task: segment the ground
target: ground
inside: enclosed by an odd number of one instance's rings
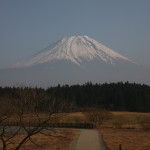
[[[115,150],[119,149],[119,144],[121,144],[122,148],[122,150],[150,150],[150,131],[143,130],[139,129],[110,129],[106,128],[108,129],[102,129],[98,131],[103,135],[103,138],[107,145],[110,150]]]
[[[21,149],[22,150],[69,150],[69,146],[71,142],[75,137],[78,132],[77,130],[73,130],[61,129],[61,132],[57,132],[52,134],[53,136],[45,136],[40,134],[38,134],[32,137],[32,140],[37,144],[39,144],[37,145],[39,146],[35,145],[29,141],[26,143],[25,144]],[[14,147],[16,144],[24,135],[17,135],[13,141],[11,142],[15,143],[8,146],[10,147],[6,150],[14,150]],[[1,146],[0,144],[0,148],[1,150]],[[56,136],[58,137],[53,137]]]
[[[122,148],[122,150],[150,150],[150,130],[146,130],[142,129],[142,128],[138,121],[138,118],[146,118],[150,116],[150,113],[146,113],[126,112],[111,112],[113,117],[109,120],[107,120],[102,124],[102,128],[98,130],[103,136],[104,140],[110,149],[111,150],[118,150],[119,148],[119,144],[121,144]],[[60,133],[55,133],[53,134],[61,136],[58,138],[52,136],[50,137],[38,134],[33,137],[33,140],[41,146],[38,147],[33,144],[29,142],[26,143],[22,150],[35,150],[33,149],[40,150],[69,150],[69,145],[76,136],[78,134],[78,130],[62,129],[61,128],[62,132]],[[67,114],[62,117],[61,122],[84,123],[89,123],[90,121],[84,113],[80,112],[75,112],[77,113],[71,113]],[[17,135],[14,140],[14,143],[18,142],[21,138],[24,135]],[[15,145],[13,144],[14,145],[10,145],[8,150],[15,150],[11,147]],[[27,121],[29,119],[31,119],[27,117]],[[32,115],[28,115],[26,116],[31,116]]]

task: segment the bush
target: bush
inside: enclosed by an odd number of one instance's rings
[[[88,119],[94,124],[96,128],[100,128],[103,122],[107,120],[111,119],[112,115],[109,111],[103,109],[93,108],[89,108],[85,111],[87,112],[84,112]]]

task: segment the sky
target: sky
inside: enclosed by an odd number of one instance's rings
[[[0,68],[3,68],[9,65],[29,57],[62,38],[68,36],[82,35],[86,35],[92,38],[125,56],[135,61],[140,64],[145,66],[150,67],[150,0],[0,0]]]

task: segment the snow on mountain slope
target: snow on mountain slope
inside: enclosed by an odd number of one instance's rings
[[[17,68],[28,67],[36,65],[41,64],[48,62],[51,62],[59,60],[65,60],[70,61],[78,65],[81,65],[84,60],[89,61],[91,61],[95,59],[97,60],[101,60],[107,63],[114,64],[115,64],[117,60],[123,60],[134,63],[134,62],[112,50],[93,39],[92,39],[87,36],[72,36],[70,37],[66,37],[51,45],[45,49],[41,51],[29,59],[26,60],[21,62],[16,63],[13,67],[13,68]]]

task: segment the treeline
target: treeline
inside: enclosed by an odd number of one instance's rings
[[[21,87],[6,87],[4,88],[0,87],[0,100],[1,102],[4,98],[7,99],[11,99],[12,102],[16,100],[16,99],[25,101],[25,105],[30,105],[39,109],[40,111],[44,111],[46,110],[48,105],[53,101],[55,101],[57,108],[57,103],[63,102],[66,106],[68,105],[76,109],[88,107],[99,107],[115,111],[125,111],[146,112],[150,112],[150,86],[133,83],[127,83],[129,82],[124,83],[120,82],[117,83],[93,84],[89,82],[83,85],[73,85],[71,86],[67,85],[61,86],[59,85],[55,87],[50,87],[46,89],[41,88]],[[33,102],[34,100],[34,105],[31,105]]]

